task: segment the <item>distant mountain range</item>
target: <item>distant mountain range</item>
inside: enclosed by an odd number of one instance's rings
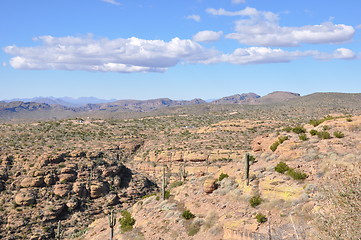
[[[116,101],[116,99],[107,100],[103,99],[99,99],[94,97],[82,97],[78,98],[64,97],[60,98],[50,97],[36,97],[34,98],[19,98],[7,100],[3,100],[1,101],[8,102],[12,102],[17,101],[26,102],[45,103],[51,105],[57,104],[60,105],[68,107],[80,107],[89,104],[96,104],[112,102]]]
[[[64,97],[60,98],[50,97],[20,98],[1,101],[9,103],[12,102],[24,102],[44,103],[50,105],[59,105],[67,107],[87,107],[91,109],[99,109],[109,107],[115,107],[117,106],[126,109],[138,111],[147,111],[156,109],[162,106],[180,106],[197,104],[201,104],[209,102],[213,104],[246,104],[269,103],[283,101],[301,96],[296,93],[277,91],[279,92],[274,92],[262,97],[254,93],[248,93],[238,94],[221,98],[222,99],[206,100],[206,101],[198,98],[191,100],[172,100],[168,98],[163,98],[147,100],[123,100],[109,99],[111,100],[100,99],[93,97],[84,97],[76,98]]]
[[[177,112],[213,112],[222,111],[225,109],[238,109],[243,106],[277,106],[282,108],[289,109],[288,107],[310,109],[325,108],[348,112],[355,109],[358,111],[361,107],[361,94],[335,93],[316,93],[305,96],[301,96],[297,93],[278,91],[262,96],[253,93],[244,93],[225,97],[208,102],[201,99],[185,100],[172,100],[168,98],[163,98],[147,100],[108,100],[93,98],[80,98],[76,99],[70,98],[64,98],[42,97],[30,99],[11,99],[16,101],[12,101],[8,100],[0,102],[0,120],[23,119],[60,119],[76,117],[98,117],[111,118],[139,116],[140,113],[151,113],[157,111],[163,114],[169,114]],[[228,108],[224,105],[233,106]]]

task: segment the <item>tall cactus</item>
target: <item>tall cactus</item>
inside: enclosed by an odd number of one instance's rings
[[[110,240],[113,240],[114,231],[114,227],[116,224],[116,214],[112,213],[114,212],[112,210],[111,212],[108,216],[108,222],[110,229]]]
[[[245,161],[245,176],[247,187],[249,184],[249,177],[250,163],[251,157],[249,153],[246,153],[244,161]]]
[[[61,240],[62,236],[63,238],[64,230],[62,228],[60,219],[58,222],[57,229],[55,233],[55,237],[57,240]]]

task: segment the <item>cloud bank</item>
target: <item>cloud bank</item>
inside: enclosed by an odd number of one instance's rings
[[[313,50],[309,51],[286,51],[278,48],[260,47],[239,48],[230,53],[223,53],[212,48],[210,49],[204,47],[194,40],[174,38],[168,42],[160,40],[146,40],[133,37],[126,39],[122,38],[111,40],[105,38],[99,39],[95,39],[91,36],[81,37],[63,37],[43,36],[33,39],[41,44],[33,47],[28,47],[6,46],[3,51],[15,57],[10,59],[10,64],[14,69],[35,70],[74,70],[127,73],[138,72],[163,72],[172,67],[180,63],[193,64],[205,64],[226,63],[242,65],[249,64],[258,64],[288,62],[304,57],[312,57],[318,60],[345,59],[353,59],[357,57],[352,50],[344,48],[340,48],[331,53],[325,53]],[[222,32],[205,31],[196,35],[203,40],[217,39]]]
[[[222,9],[216,9],[210,8],[206,9],[206,12],[213,15],[224,16],[238,16],[243,17],[239,20],[235,21],[235,32],[226,35],[226,38],[237,40],[240,44],[264,46],[270,47],[272,46],[281,47],[299,46],[303,44],[332,44],[348,42],[353,38],[355,31],[354,27],[343,24],[335,24],[331,22],[327,22],[316,25],[309,25],[298,27],[284,27],[279,25],[279,16],[275,13],[264,11],[259,11],[254,8],[247,7],[244,10],[233,12]]]
[[[5,52],[15,56],[10,61],[10,65],[17,69],[39,69],[75,70],[98,71],[109,71],[126,73],[129,72],[164,72],[170,67],[174,66],[180,62],[196,62],[200,60],[206,59],[215,54],[215,50],[208,50],[192,40],[182,40],[178,38],[174,38],[168,42],[160,40],[145,40],[133,37],[126,39],[113,39],[115,40],[102,39],[96,40],[91,37],[68,37],[58,38],[50,36],[42,36],[35,39],[43,44],[35,47],[25,47],[9,46],[4,48]]]

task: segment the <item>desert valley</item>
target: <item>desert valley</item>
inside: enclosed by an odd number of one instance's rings
[[[91,239],[95,240],[112,239],[170,239],[198,239],[291,240],[342,239],[359,240],[361,235],[361,94],[333,93],[316,93],[304,96],[288,92],[274,92],[262,97],[256,94],[239,94],[208,102],[198,99],[183,101],[166,99],[144,100],[124,100],[102,103],[91,103],[80,106],[65,106],[58,103],[12,101],[0,103],[0,238],[5,240],[18,239]]]

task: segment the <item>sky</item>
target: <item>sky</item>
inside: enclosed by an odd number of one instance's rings
[[[65,97],[86,97],[91,96],[106,99],[151,99],[165,97],[173,99],[213,99],[240,93],[254,92],[262,96],[274,91],[290,91],[305,95],[317,92],[344,92],[361,93],[361,1],[357,0],[272,0],[62,0],[0,0],[0,99],[27,98],[42,96]]]

